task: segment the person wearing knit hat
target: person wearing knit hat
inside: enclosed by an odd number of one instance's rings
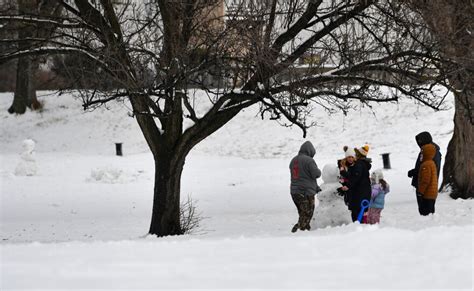
[[[348,206],[351,213],[352,219],[354,222],[358,220],[358,215],[362,208],[361,203],[364,199],[370,201],[371,197],[371,187],[369,175],[369,171],[371,168],[371,159],[367,157],[369,149],[369,145],[365,145],[355,149],[356,156],[356,160],[353,166],[348,168],[348,179],[347,186],[340,187],[342,191],[347,191],[348,195]],[[368,211],[365,208],[364,212]]]
[[[343,190],[343,187],[349,185],[347,184],[348,182],[349,168],[353,166],[355,162],[356,158],[355,159],[356,154],[353,147],[343,146],[343,150],[345,154],[345,158],[340,160],[338,160],[338,166],[340,175],[340,179],[339,181],[341,185],[341,187],[337,188],[337,191],[339,195],[344,197],[344,201],[347,206],[349,204],[349,200],[350,194],[348,190]]]
[[[355,159],[356,155],[355,150],[352,148],[347,147],[349,146],[344,146],[343,149],[345,153],[345,157],[347,158],[348,157],[354,157]]]
[[[344,145],[343,150],[345,154],[345,158],[343,159],[338,160],[338,167],[340,170],[341,171],[347,171],[348,166],[352,165],[355,161],[356,154],[353,148],[347,147],[349,146],[345,146]]]
[[[355,149],[356,155],[356,156],[359,155],[365,157],[367,157],[369,150],[369,145],[365,144],[367,145],[361,146],[363,147],[357,148]]]

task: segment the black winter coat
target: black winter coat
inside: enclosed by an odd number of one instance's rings
[[[362,158],[355,162],[354,166],[349,167],[348,174],[349,181],[347,186],[349,189],[349,210],[357,210],[361,208],[361,201],[365,199],[370,201],[371,195],[371,187],[369,171],[371,168],[371,160],[367,158]]]

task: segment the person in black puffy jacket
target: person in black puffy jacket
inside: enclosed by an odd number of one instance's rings
[[[355,149],[356,155],[356,161],[354,166],[350,167],[348,171],[348,181],[347,186],[343,187],[343,190],[348,192],[350,196],[348,198],[349,203],[348,207],[351,212],[352,221],[356,221],[361,210],[361,203],[364,199],[370,201],[371,195],[371,191],[370,176],[369,171],[371,168],[371,159],[367,157],[368,152],[369,148],[367,144],[365,146]],[[366,208],[364,212],[368,211]]]

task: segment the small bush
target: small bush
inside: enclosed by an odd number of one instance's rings
[[[199,228],[201,222],[203,218],[200,212],[197,212],[196,203],[189,195],[185,201],[181,202],[180,209],[180,219],[181,229],[184,234],[190,234],[195,232],[197,228]]]

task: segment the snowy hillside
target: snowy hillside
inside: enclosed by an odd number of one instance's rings
[[[343,156],[342,147],[369,144],[374,169],[382,167],[381,153],[390,153],[392,169],[383,172],[391,187],[379,226],[352,224],[321,228],[317,220],[313,220],[311,231],[292,234],[290,230],[298,216],[290,197],[288,164],[304,141],[300,129],[280,127],[276,122],[260,119],[257,108],[249,108],[215,134],[197,146],[187,159],[182,180],[182,197],[192,196],[203,219],[200,228],[190,235],[162,238],[146,237],[150,220],[153,184],[153,161],[135,120],[128,116],[128,104],[115,104],[90,112],[83,112],[79,99],[42,92],[45,111],[16,117],[5,112],[12,99],[12,94],[0,93],[1,285],[0,290],[20,288],[58,289],[153,288],[222,289],[226,288],[403,289],[471,289],[473,285],[473,201],[452,200],[440,192],[434,216],[422,217],[418,215],[414,191],[405,172],[413,167],[418,149],[413,136],[422,131],[430,131],[444,156],[452,132],[453,100],[448,100],[448,110],[437,112],[405,100],[397,104],[373,105],[372,109],[365,107],[344,116],[340,114],[329,115],[320,108],[314,109],[312,118],[319,124],[310,130],[307,137],[316,147],[316,161],[321,169]],[[22,142],[31,138],[35,143],[34,163],[36,172],[29,177],[17,173],[22,160]],[[115,156],[115,142],[123,143],[124,157]]]

